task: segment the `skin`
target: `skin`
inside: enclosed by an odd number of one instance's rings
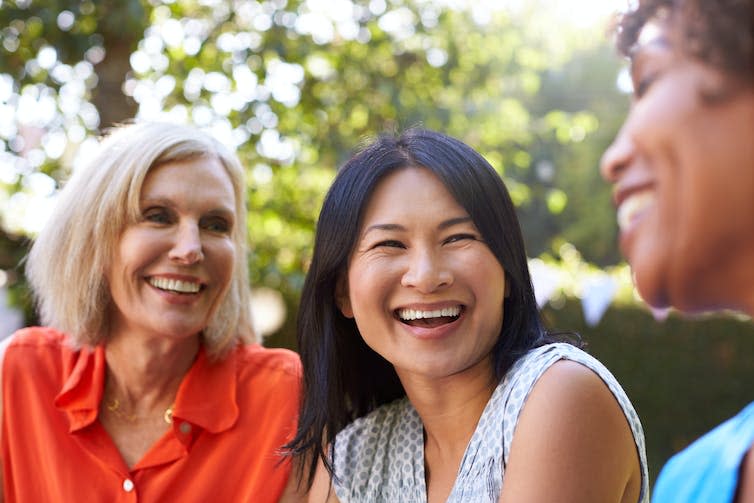
[[[615,201],[620,213],[630,206],[635,194],[645,194],[645,203],[621,228],[620,247],[632,267],[639,292],[648,303],[657,307],[673,306],[683,311],[692,312],[723,308],[741,310],[754,315],[754,269],[750,266],[754,252],[754,143],[750,139],[754,126],[754,89],[737,87],[724,74],[682,53],[672,24],[649,24],[633,56],[631,71],[636,91],[630,112],[620,132],[603,157],[601,169],[605,179],[614,184]],[[724,95],[722,99],[705,99],[705,95]]]
[[[655,306],[672,306],[685,312],[725,309],[740,310],[754,317],[754,269],[751,265],[754,254],[754,144],[750,135],[754,127],[754,87],[685,54],[678,34],[681,28],[672,18],[664,23],[650,23],[644,29],[632,58],[631,70],[635,93],[629,116],[615,140],[603,157],[601,169],[604,178],[615,185],[615,199],[620,211],[636,192],[643,191],[649,195],[647,204],[621,227],[621,248],[634,272],[636,285],[647,302]],[[751,501],[754,497],[754,450],[753,446],[742,463],[737,501]]]
[[[428,503],[445,501],[453,487],[462,456],[496,383],[490,352],[500,332],[506,288],[505,272],[466,213],[432,172],[422,168],[405,168],[385,177],[378,185],[367,206],[361,232],[350,262],[347,277],[337,295],[343,315],[354,317],[365,342],[394,365],[409,398],[422,419],[425,429],[425,461]],[[581,365],[559,361],[540,378],[525,406],[515,435],[501,501],[552,502],[634,502],[638,499],[640,480],[638,457],[626,419],[611,393],[597,376]],[[462,304],[459,318],[411,325],[399,321],[395,311],[404,307],[428,310]],[[331,489],[329,476],[320,464],[309,497],[310,502],[338,501]]]
[[[338,302],[344,315],[355,318],[361,335],[369,346],[393,364],[402,381],[423,383],[428,379],[440,379],[466,373],[479,367],[479,374],[492,376],[492,364],[488,356],[502,327],[502,308],[505,292],[505,273],[467,214],[433,174],[425,169],[408,168],[388,175],[377,187],[365,211],[361,233],[350,259],[346,292],[342,293]],[[404,309],[428,311],[463,306],[459,317],[450,323],[428,325],[420,320],[407,324],[398,319],[397,310]]]

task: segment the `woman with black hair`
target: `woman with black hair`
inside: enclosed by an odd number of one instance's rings
[[[304,474],[310,501],[377,502],[634,502],[647,500],[648,486],[643,434],[637,415],[619,384],[603,365],[573,345],[556,341],[542,326],[529,275],[523,241],[512,202],[499,175],[477,152],[459,141],[436,132],[413,129],[398,137],[383,136],[343,166],[325,199],[319,219],[312,262],[304,286],[298,320],[299,348],[304,367],[304,396],[297,435],[288,447],[310,468]]]

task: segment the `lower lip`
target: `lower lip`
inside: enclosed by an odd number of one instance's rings
[[[402,327],[411,333],[411,335],[418,339],[425,340],[437,340],[445,338],[451,335],[456,329],[464,317],[465,313],[461,313],[459,317],[450,323],[431,328],[415,326],[406,324],[400,321],[398,321]]]
[[[156,292],[163,300],[170,304],[177,305],[190,305],[196,302],[199,297],[201,290],[198,293],[184,294],[162,290],[149,284],[152,290]]]
[[[639,231],[639,227],[646,218],[649,213],[648,209],[645,210],[635,215],[630,223],[630,224],[619,230],[619,246],[623,255],[630,261],[630,249],[633,241]]]

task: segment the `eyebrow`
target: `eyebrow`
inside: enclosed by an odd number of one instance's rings
[[[160,206],[164,206],[170,208],[175,208],[175,203],[170,198],[160,197],[156,197],[152,198],[148,197],[139,199],[139,206],[142,208],[148,208],[155,205]],[[212,208],[202,213],[207,214],[216,214],[223,215],[230,214],[231,216],[235,216],[235,208],[230,206],[219,206],[214,208]]]
[[[381,230],[384,231],[406,231],[405,227],[399,224],[386,223],[388,224],[375,224],[366,228],[362,236],[363,237],[373,231]],[[466,216],[448,219],[442,222],[437,226],[438,230],[445,230],[456,225],[473,221],[470,216]]]

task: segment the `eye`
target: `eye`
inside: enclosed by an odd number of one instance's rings
[[[146,209],[143,213],[143,217],[144,221],[159,224],[168,224],[172,222],[172,216],[170,212],[165,208],[159,207],[152,207]]]
[[[203,228],[212,232],[221,233],[229,233],[232,227],[231,223],[225,218],[217,216],[209,217],[203,219],[201,223]]]
[[[636,98],[640,98],[645,95],[647,91],[650,87],[654,79],[653,77],[649,77],[643,79],[637,83],[634,87],[634,94]]]
[[[654,71],[656,72],[647,73],[639,78],[636,79],[634,83],[634,98],[639,99],[645,95],[649,90],[653,84],[657,81],[660,76],[660,71]]]
[[[466,240],[478,240],[477,236],[472,234],[464,233],[456,234],[450,236],[443,241],[443,244],[449,244]]]
[[[383,240],[373,245],[372,248],[388,247],[391,248],[405,248],[405,246],[402,242],[395,240]]]

